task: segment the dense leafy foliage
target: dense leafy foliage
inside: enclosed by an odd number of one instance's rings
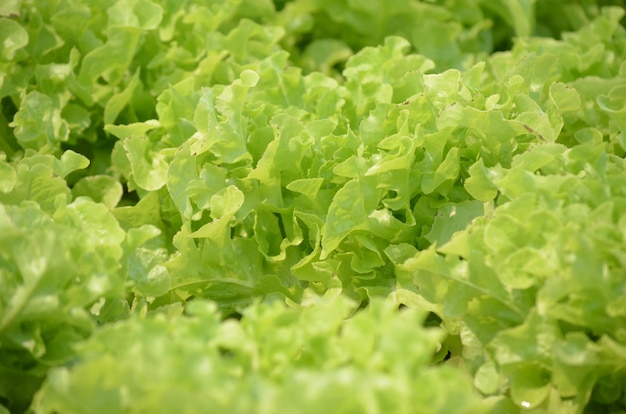
[[[626,36],[623,8],[589,0],[528,1],[522,0],[359,1],[299,0],[154,1],[10,0],[0,8],[0,412],[65,413],[169,412],[498,413],[617,413],[626,410]]]

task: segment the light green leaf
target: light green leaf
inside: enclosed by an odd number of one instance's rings
[[[523,234],[521,228],[521,224],[513,216],[502,214],[500,214],[488,222],[485,228],[484,235],[484,239],[486,246],[494,251],[514,251],[523,240]]]
[[[237,187],[231,185],[211,197],[211,216],[215,219],[221,219],[225,217],[232,217],[239,209],[243,205],[245,197],[244,193],[240,191]]]
[[[562,112],[567,112],[579,110],[581,104],[581,100],[578,92],[574,89],[561,82],[554,82],[550,87],[549,91],[550,97],[555,106]]]
[[[490,361],[482,365],[475,374],[474,381],[475,386],[483,393],[489,395],[495,394],[501,386],[502,380],[498,372],[496,364],[492,361]]]
[[[155,120],[147,120],[147,121],[123,125],[114,125],[108,124],[104,126],[104,130],[114,135],[121,140],[122,140],[131,136],[145,136],[147,132],[159,127],[160,125],[159,121]]]
[[[0,194],[0,200],[4,203],[18,205],[24,201],[29,200],[33,201],[40,205],[42,209],[50,213],[56,210],[57,203],[66,204],[70,198],[70,191],[64,180],[54,174],[53,170],[49,166],[42,164],[35,164],[31,167],[23,161],[18,166],[16,172],[17,178],[11,192],[4,194]]]
[[[104,124],[107,125],[113,124],[120,113],[129,103],[132,99],[133,94],[135,93],[140,84],[139,71],[137,71],[133,76],[124,89],[124,90],[110,97],[107,102],[104,109]]]
[[[465,181],[464,186],[470,195],[476,199],[482,201],[490,201],[495,198],[498,192],[497,188],[492,181],[495,177],[497,173],[493,172],[486,168],[482,159],[480,159],[468,169],[470,176]]]
[[[624,98],[624,93],[626,93],[626,85],[625,85],[612,88],[608,95],[599,95],[597,98],[597,103],[603,111],[607,112],[621,133],[622,134],[626,135],[626,122],[624,119],[624,115],[626,114],[626,110],[623,103],[626,102],[626,98]]]
[[[89,159],[82,155],[71,150],[68,150],[63,153],[58,161],[55,158],[53,167],[56,174],[64,178],[69,174],[74,171],[86,168],[89,166]]]
[[[421,185],[422,190],[425,194],[429,194],[436,190],[440,185],[447,181],[457,179],[460,172],[460,168],[459,161],[460,161],[458,148],[455,147],[449,150],[445,158],[433,173],[428,174],[423,177]]]
[[[87,87],[96,83],[98,78],[102,77],[105,81],[111,85],[115,85],[121,80],[125,73],[133,58],[141,33],[140,29],[132,27],[123,27],[115,26],[110,29],[108,35],[107,42],[103,45],[93,49],[84,56],[78,76],[78,81],[83,85]]]
[[[14,132],[17,139],[24,148],[38,149],[47,146],[54,148],[61,142],[67,140],[69,133],[69,129],[66,121],[62,118],[60,109],[49,96],[43,94],[37,91],[34,91],[27,94],[21,103],[19,109],[10,125],[15,128]]]
[[[308,199],[313,200],[316,198],[323,183],[324,179],[320,177],[313,178],[304,178],[292,181],[286,185],[286,188],[291,191],[299,193],[305,195]]]
[[[125,1],[119,1],[108,9],[107,12],[109,19],[109,27],[119,26],[140,28],[144,30],[152,30],[158,28],[163,16],[163,10],[160,5],[148,0],[135,0]]]
[[[365,178],[356,178],[346,183],[335,195],[329,208],[325,226],[322,231],[322,249],[321,258],[323,259],[329,255],[333,250],[337,248],[343,239],[349,234],[354,231],[365,228],[368,217],[375,207],[378,202],[378,191],[370,185],[371,181]]]
[[[540,276],[549,275],[558,270],[548,265],[546,260],[539,251],[526,247],[517,250],[507,257],[501,265],[498,275],[503,284],[515,289],[526,289],[538,283]]]
[[[427,96],[432,104],[439,109],[443,109],[448,106],[458,101],[461,77],[461,74],[458,70],[452,69],[439,74],[431,74],[423,75],[423,80]]]
[[[157,190],[166,184],[168,164],[163,154],[153,150],[151,143],[146,137],[137,136],[133,136],[124,140],[123,146],[131,166],[133,178],[137,184],[142,188],[149,191]]]
[[[27,45],[29,40],[28,32],[16,21],[4,17],[0,17],[0,39],[2,39],[2,43],[0,45],[0,56],[3,60],[12,61],[16,53]]]
[[[168,255],[165,249],[157,249],[137,248],[131,255],[128,260],[128,278],[134,283],[134,287],[139,294],[148,297],[156,297],[164,295],[169,291],[171,282],[169,272],[163,264],[168,259]]]
[[[430,232],[424,236],[428,240],[432,243],[437,243],[437,246],[442,246],[451,239],[455,233],[466,228],[474,218],[483,214],[484,210],[483,203],[478,201],[467,201],[457,204],[447,204],[438,211]]]
[[[91,198],[95,202],[101,203],[111,210],[115,208],[122,197],[123,189],[120,183],[112,177],[103,175],[85,177],[77,182],[72,189],[72,193],[74,197],[86,196]]]
[[[12,191],[17,181],[17,175],[15,169],[8,163],[0,159],[0,191],[4,193],[8,193]]]
[[[8,16],[12,17],[15,16],[19,16],[22,0],[6,0],[0,7],[0,16]]]
[[[184,145],[178,149],[169,167],[167,175],[167,188],[173,200],[183,217],[190,219],[193,213],[193,209],[190,200],[189,188],[194,181],[198,179],[198,174],[196,166],[196,161],[192,156],[188,145]]]

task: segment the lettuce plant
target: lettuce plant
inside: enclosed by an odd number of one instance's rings
[[[588,0],[532,1],[322,1],[153,1],[19,0],[0,5],[0,333],[0,413],[185,412],[236,412],[617,413],[626,409],[626,192],[626,34],[623,8]]]

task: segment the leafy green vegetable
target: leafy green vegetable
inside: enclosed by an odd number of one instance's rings
[[[163,412],[173,408],[199,413],[208,407],[224,412],[273,412],[277,407],[311,413],[326,409],[335,410],[386,412],[409,412],[416,409],[431,413],[462,412],[487,412],[472,388],[468,376],[446,366],[426,367],[442,334],[440,330],[419,328],[425,313],[409,311],[396,312],[391,302],[373,301],[368,309],[345,321],[354,306],[340,297],[323,300],[309,307],[288,309],[283,306],[254,304],[246,310],[241,322],[230,320],[222,322],[214,304],[198,301],[188,303],[186,315],[181,315],[182,308],[174,307],[146,319],[133,318],[101,330],[80,346],[79,354],[83,362],[71,369],[61,368],[53,371],[34,404],[36,412],[78,411],[91,406],[98,412]],[[433,384],[456,383],[455,390],[438,390]],[[417,329],[406,330],[406,325],[414,325]]]
[[[626,358],[626,192],[626,33],[623,7],[603,7],[615,2],[586,0],[398,1],[247,0],[159,2],[148,0],[94,2],[23,0],[0,4],[0,412],[205,412],[210,407],[222,412],[434,412],[618,413],[625,410]]]

